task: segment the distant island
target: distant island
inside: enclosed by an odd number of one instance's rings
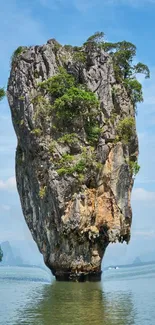
[[[8,241],[4,241],[6,242],[2,242],[1,245],[0,244],[3,254],[3,256],[2,261],[0,265],[2,266],[7,265],[14,266],[19,265],[23,265],[23,261],[21,257],[22,256],[16,256],[16,254],[14,253],[10,244]]]
[[[143,263],[140,258],[139,256],[137,257],[136,257],[132,264],[136,265],[140,265],[143,264]]]
[[[31,262],[25,262],[22,257],[21,255],[17,255],[14,251],[14,250],[9,242],[10,241],[5,241],[0,244],[1,250],[3,254],[2,261],[1,259],[0,267],[9,266],[27,267],[36,268],[47,269],[45,265],[44,264],[40,264],[36,263],[32,264]]]
[[[140,258],[141,257],[136,257],[134,261],[132,261],[134,262],[130,264],[114,265],[110,265],[107,267],[103,267],[104,272],[105,271],[109,269],[124,268],[131,267],[135,267],[149,265],[155,264],[155,260],[153,261],[142,262]]]

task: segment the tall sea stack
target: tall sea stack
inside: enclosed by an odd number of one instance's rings
[[[16,50],[12,59],[12,66],[8,86],[8,98],[12,115],[12,119],[18,142],[16,153],[16,172],[17,186],[25,219],[39,250],[43,255],[45,263],[55,276],[57,280],[74,280],[78,281],[93,280],[100,280],[101,274],[101,262],[108,244],[118,242],[129,242],[132,217],[130,198],[133,185],[135,168],[137,168],[138,144],[135,122],[135,108],[131,95],[124,82],[119,76],[119,66],[114,62],[111,54],[102,46],[91,41],[87,42],[81,47],[61,46],[55,39],[51,39],[44,46],[21,47]]]

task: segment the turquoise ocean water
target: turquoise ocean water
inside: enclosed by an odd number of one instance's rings
[[[0,267],[0,325],[23,325],[21,324],[34,325],[130,325],[155,325],[155,265],[148,265],[142,267],[126,268],[114,270],[106,270],[103,274],[101,283],[64,283],[57,282],[44,270],[37,268]]]

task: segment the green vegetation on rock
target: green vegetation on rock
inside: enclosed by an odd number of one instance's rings
[[[57,74],[42,82],[38,83],[38,95],[32,100],[35,107],[34,119],[36,123],[36,128],[31,132],[37,136],[43,135],[46,128],[44,123],[48,122],[48,131],[53,137],[52,143],[49,143],[49,152],[52,154],[51,161],[56,157],[54,161],[57,172],[60,176],[67,174],[77,176],[82,179],[89,169],[100,170],[103,165],[97,161],[93,152],[84,154],[84,150],[85,146],[92,146],[93,150],[96,148],[99,138],[104,131],[104,123],[101,127],[100,119],[102,112],[99,101],[95,93],[89,90],[82,80],[72,72],[68,72],[65,68],[65,59],[62,60],[64,67],[59,67]],[[117,102],[122,93],[122,89],[125,88],[134,107],[136,110],[136,104],[143,101],[142,86],[136,78],[136,73],[143,73],[147,79],[150,75],[148,67],[140,62],[134,66],[133,61],[136,54],[136,46],[129,42],[125,41],[114,43],[104,42],[104,32],[97,32],[89,37],[82,47],[67,45],[61,48],[69,53],[62,53],[63,57],[71,56],[73,65],[78,67],[77,62],[81,68],[83,64],[89,64],[88,56],[90,52],[96,50],[99,54],[102,49],[108,52],[112,59],[116,81],[112,88],[113,101]],[[116,125],[116,138],[114,142],[120,141],[127,145],[130,144],[135,134],[135,121],[134,117],[129,116],[119,121],[119,118],[114,110],[106,124],[111,127]],[[134,162],[130,162],[130,168],[135,176],[139,169],[138,164]],[[61,144],[68,145],[70,151],[64,154],[58,151]],[[57,42],[54,50],[58,51],[61,46]],[[73,148],[71,151],[73,143],[77,145]],[[71,154],[76,152],[75,156]]]
[[[145,79],[150,77],[150,72],[148,66],[140,62],[135,65],[134,66],[133,61],[136,55],[136,46],[130,42],[124,41],[119,42],[115,43],[107,42],[104,41],[104,33],[98,32],[93,35],[89,37],[87,41],[83,45],[91,49],[95,47],[96,49],[102,48],[111,55],[113,62],[114,69],[116,81],[123,84],[126,88],[133,104],[136,109],[136,104],[143,101],[142,86],[136,79],[136,74],[140,73],[145,75]]]
[[[60,43],[58,43],[55,39],[54,46],[54,51],[57,53],[60,48],[62,47]]]
[[[21,46],[19,46],[13,53],[11,58],[11,62],[13,62],[23,51],[23,47]]]
[[[109,50],[113,60],[114,70],[117,83],[118,82],[123,84],[128,92],[129,95],[134,106],[136,107],[136,104],[143,101],[142,85],[140,84],[136,78],[136,73],[141,73],[145,74],[145,77],[149,79],[150,75],[149,69],[146,65],[139,62],[137,65],[133,65],[133,60],[136,55],[136,46],[129,42],[124,41],[113,44],[108,43]],[[105,50],[106,48],[106,42],[105,44]],[[104,49],[104,45],[103,43],[103,47]]]
[[[39,128],[36,128],[32,130],[31,133],[32,134],[33,134],[38,137],[41,136],[42,132],[43,131]]]
[[[140,73],[145,74],[145,78],[150,78],[150,71],[147,65],[144,64],[140,62],[133,67],[135,73]]]
[[[65,46],[64,44],[64,49],[67,51],[72,51],[73,47],[72,45],[66,44]]]
[[[57,120],[55,128],[61,128],[69,125],[73,123],[74,119],[81,119],[84,129],[86,133],[87,139],[91,143],[96,142],[99,136],[100,132],[99,125],[96,118],[100,111],[99,106],[99,102],[95,94],[89,90],[83,85],[78,84],[73,76],[68,73],[64,68],[60,68],[57,75],[52,77],[45,81],[38,84],[39,90],[44,92],[41,96],[40,94],[33,100],[34,104],[36,101],[37,108],[35,116],[43,112],[49,114],[48,109],[49,108],[52,115],[54,114]],[[69,138],[61,138],[60,141],[69,142],[73,142],[76,137],[72,137],[73,133],[71,133],[71,136],[67,135],[63,135]],[[51,104],[44,99],[44,94],[51,96]]]
[[[37,128],[42,129],[42,121],[45,121],[48,117],[50,113],[52,107],[48,98],[46,98],[40,94],[39,95],[33,98],[32,101],[32,102],[35,106],[35,110],[34,119],[36,123],[37,121]]]
[[[62,155],[62,157],[59,162],[60,164],[64,164],[72,162],[74,160],[74,156],[66,153]]]
[[[91,50],[93,48],[101,45],[103,41],[104,37],[104,33],[102,32],[97,32],[95,33],[87,39],[85,43],[84,42],[84,46],[88,47],[86,48],[89,49]]]
[[[55,99],[56,99],[64,95],[68,89],[69,89],[75,85],[75,80],[73,76],[67,73],[67,71],[63,68],[59,68],[59,70],[58,74],[38,84],[38,86],[39,88],[44,90]]]
[[[58,169],[57,170],[57,174],[58,172],[59,176],[66,175],[64,174],[69,175],[73,175],[75,173],[79,174],[83,172],[84,172],[84,171],[86,167],[86,161],[83,159],[82,159],[75,164],[71,166],[65,164],[65,166]],[[64,161],[63,164],[64,166]]]
[[[73,54],[73,58],[74,62],[83,63],[85,63],[87,58],[86,53],[83,51],[75,51]]]
[[[0,102],[5,96],[5,92],[4,88],[0,88]]]
[[[3,256],[3,252],[0,246],[0,263],[2,260]]]
[[[71,175],[77,178],[77,180],[81,183],[83,182],[87,173],[91,176],[91,172],[96,170],[98,172],[103,166],[101,163],[96,161],[95,152],[93,147],[90,147],[87,151],[87,147],[83,147],[83,151],[82,152],[78,157],[68,154],[64,154],[57,164],[60,167],[56,170],[60,177],[61,176],[66,175]]]
[[[131,171],[131,173],[132,173],[134,177],[139,173],[140,169],[140,167],[137,161],[131,161],[130,159],[129,163],[129,167]]]
[[[124,83],[125,86],[128,91],[128,92],[130,96],[130,98],[133,104],[135,105],[135,103],[140,102],[144,101],[143,100],[142,85],[137,81],[139,80],[133,79],[126,79]]]
[[[39,192],[39,196],[42,200],[44,198],[46,193],[46,188],[48,187],[44,186],[41,186]]]
[[[52,155],[55,151],[56,143],[56,141],[51,141],[50,145],[49,146],[49,151]]]
[[[95,118],[88,121],[88,119],[85,124],[85,130],[87,135],[87,139],[90,144],[93,145],[98,141],[101,131],[101,129],[98,125],[97,121],[95,121]]]
[[[129,141],[130,143],[132,137],[133,137],[135,130],[135,121],[133,117],[127,117],[125,118],[119,122],[118,126],[117,127],[117,133],[118,141],[121,141],[125,143],[125,144],[129,144]]]
[[[59,98],[56,99],[54,103],[53,107],[56,112],[56,115],[58,119],[59,119],[65,123],[71,122],[74,117],[81,116],[86,120],[88,116],[92,117],[94,115],[93,114],[92,110],[96,108],[97,109],[99,105],[99,103],[96,97],[97,96],[90,91],[88,91],[84,90],[77,87],[71,87],[71,88],[67,90],[65,94]]]
[[[58,138],[58,142],[65,144],[71,145],[72,144],[76,142],[77,141],[77,137],[76,133],[69,133],[71,134],[67,133],[62,136],[63,137]]]

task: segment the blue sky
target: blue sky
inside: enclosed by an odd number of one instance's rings
[[[9,75],[11,54],[19,45],[33,45],[46,43],[48,39],[55,38],[62,44],[75,44],[79,45],[85,41],[90,35],[97,31],[104,31],[106,35],[106,40],[113,41],[128,40],[137,45],[137,60],[145,63],[150,67],[151,73],[151,80],[146,80],[140,76],[143,85],[145,102],[138,106],[137,127],[140,144],[140,154],[139,161],[141,169],[135,183],[132,198],[133,214],[132,239],[129,245],[114,245],[108,249],[105,260],[111,261],[124,262],[129,261],[138,255],[146,254],[151,251],[155,251],[155,148],[155,61],[154,57],[155,41],[154,33],[155,27],[155,0],[37,0],[7,0],[2,2],[0,16],[0,86],[5,86]],[[5,99],[0,105],[0,241],[7,240],[12,241],[23,240],[31,241],[31,236],[24,221],[15,184],[14,159],[16,144],[16,138],[12,127],[10,114],[7,102]]]

